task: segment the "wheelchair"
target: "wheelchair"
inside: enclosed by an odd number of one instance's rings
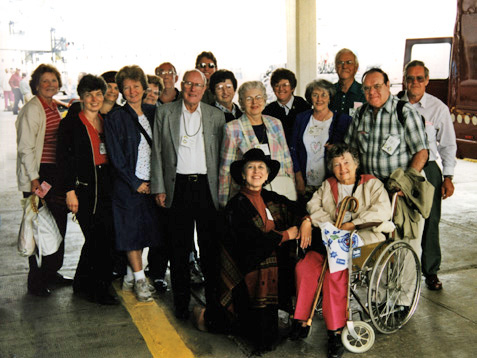
[[[375,339],[374,329],[383,334],[390,334],[396,332],[410,320],[417,308],[420,296],[421,284],[421,271],[420,260],[411,246],[404,241],[394,240],[393,233],[389,233],[385,241],[349,250],[348,270],[349,274],[348,287],[348,319],[341,336],[343,344],[348,351],[355,353],[363,353],[367,351],[373,346]],[[392,196],[392,206],[393,214],[396,205],[397,195]],[[315,304],[318,300],[321,289],[319,282]],[[349,242],[353,241],[351,233]]]

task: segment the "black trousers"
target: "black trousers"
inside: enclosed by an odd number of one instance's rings
[[[84,193],[78,192],[79,208],[78,212],[76,216],[83,233],[85,240],[81,253],[74,280],[74,288],[75,292],[83,292],[89,294],[97,293],[108,288],[112,280],[112,263],[113,245],[114,239],[113,234],[112,207],[110,191],[111,182],[107,165],[96,166],[97,180],[97,201],[95,210],[93,209],[94,203],[94,187],[88,188],[88,192]]]
[[[194,237],[194,224],[196,227],[201,260],[201,266],[205,279],[205,294],[207,304],[214,301],[215,283],[218,269],[217,230],[218,214],[212,199],[206,175],[185,175],[177,174],[174,195],[171,207],[169,210],[167,228],[168,233],[167,238],[171,254],[171,279],[175,308],[182,311],[187,310],[190,302],[190,282],[189,255],[192,249]]]
[[[168,263],[170,259],[170,255],[169,240],[161,239],[158,246],[152,247],[149,248],[148,257],[149,277],[154,280],[155,279],[164,279],[166,272]],[[168,209],[159,208],[159,218],[160,222],[161,237],[166,237],[162,234],[165,224],[166,224],[165,219],[167,216]]]
[[[60,191],[61,186],[58,180],[58,172],[56,164],[41,164],[39,173],[40,177],[40,184],[44,181],[53,186],[45,197],[45,201],[48,208],[51,212],[59,229],[60,233],[64,238],[66,232],[67,218],[67,210],[64,193]],[[53,254],[42,257],[42,266],[38,267],[35,255],[29,256],[28,288],[32,290],[48,287],[48,284],[53,280],[56,273],[63,265],[64,251],[64,239],[57,252]],[[32,194],[23,192],[24,197],[28,197]]]

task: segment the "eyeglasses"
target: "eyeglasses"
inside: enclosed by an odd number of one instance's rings
[[[371,90],[372,89],[376,89],[374,90],[379,91],[382,87],[385,84],[383,83],[381,84],[376,84],[372,86],[368,87],[370,86],[362,86],[362,88],[365,93],[369,93]]]
[[[329,97],[328,93],[324,92],[322,93],[312,93],[311,96],[312,98],[317,99],[321,97],[322,98],[327,98]]]
[[[199,65],[198,63],[198,68],[200,68],[205,69],[207,66],[211,69],[215,68],[217,66],[213,63],[200,63]]]
[[[346,61],[338,61],[336,62],[337,66],[343,67],[342,66],[345,64],[349,65],[353,65],[356,63],[352,60],[348,60]]]
[[[406,82],[411,83],[415,81],[416,80],[420,83],[424,82],[427,79],[423,76],[406,76]]]
[[[199,83],[194,83],[190,81],[182,81],[183,86],[188,89],[194,87],[200,88],[204,88],[205,86],[205,84]]]
[[[274,89],[278,89],[283,88],[291,87],[291,84],[287,82],[287,83],[278,84],[278,83],[274,85],[273,86]]]
[[[152,93],[151,92],[155,95],[159,96],[161,92],[158,90],[153,90],[149,88],[145,91],[148,93]]]
[[[250,96],[246,97],[245,100],[248,103],[250,103],[254,101],[256,102],[260,102],[264,99],[262,95],[258,95],[254,97]]]
[[[216,91],[227,90],[233,90],[233,85],[231,84],[227,84],[223,85],[216,85],[215,88]]]
[[[171,75],[175,75],[175,71],[173,70],[167,70],[169,71],[164,70],[160,70],[158,71],[157,71],[156,75],[160,76]]]

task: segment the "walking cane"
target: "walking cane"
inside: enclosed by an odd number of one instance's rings
[[[354,212],[358,211],[359,204],[356,198],[351,196],[347,196],[340,203],[338,215],[335,226],[338,228],[340,228],[344,219],[344,217],[347,211]],[[309,318],[306,325],[311,326],[315,310],[317,304],[321,293],[322,287],[324,280],[325,273],[328,268],[328,261],[326,256],[323,263],[321,274],[318,281],[318,285],[314,300],[310,314]],[[350,247],[352,246],[350,242]]]

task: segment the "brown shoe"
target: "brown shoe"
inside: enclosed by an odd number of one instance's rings
[[[428,275],[425,280],[426,286],[427,284],[428,289],[435,291],[441,290],[442,288],[442,283],[438,278],[436,274],[431,274],[433,275]]]

